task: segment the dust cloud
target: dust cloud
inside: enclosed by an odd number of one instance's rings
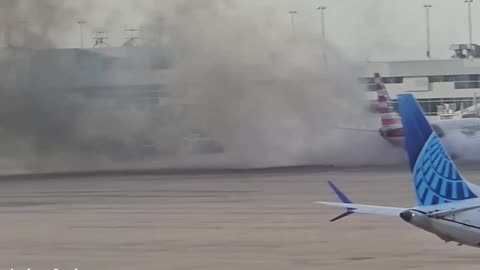
[[[77,18],[79,14],[87,14],[91,11],[85,8],[79,8],[67,3],[67,1],[49,0],[35,1],[37,0],[2,0],[0,3],[0,29],[3,33],[2,37],[3,43],[10,47],[16,47],[20,46],[25,47],[46,48],[51,48],[56,46],[54,39],[60,38],[74,26],[71,22],[72,18]]]
[[[321,38],[317,27],[292,27],[285,18],[285,11],[281,2],[277,3],[280,8],[270,5],[254,4],[237,1],[209,1],[207,6],[203,1],[201,6],[191,5],[191,1],[176,1],[170,4],[172,9],[160,14],[154,29],[161,29],[161,39],[169,42],[176,51],[175,66],[177,89],[184,89],[192,102],[194,120],[224,145],[229,158],[249,166],[275,166],[317,164],[349,165],[376,164],[399,161],[398,153],[373,133],[364,134],[341,131],[335,128],[340,125],[363,126],[376,126],[378,119],[373,119],[365,110],[366,106],[363,87],[358,84],[355,64],[348,61],[326,41]]]
[[[11,34],[9,23],[29,14],[34,27],[25,29],[23,42],[37,49],[55,48],[54,40],[67,30],[58,26],[80,13],[87,14],[88,10],[60,4],[56,1],[10,1],[2,1],[0,9],[4,16],[0,21],[8,48],[2,54],[0,62],[0,146],[6,160],[14,160],[15,164],[34,171],[49,170],[90,169],[147,166],[187,166],[193,157],[197,158],[192,166],[229,164],[233,166],[255,167],[324,164],[342,166],[394,163],[403,161],[403,152],[392,147],[375,133],[338,130],[337,126],[369,127],[374,130],[378,127],[378,118],[366,112],[364,89],[357,83],[357,64],[348,61],[327,41],[323,41],[316,26],[291,27],[289,18],[285,18],[285,4],[254,4],[243,1],[161,1],[162,10],[142,10],[145,14],[145,31],[153,48],[171,48],[172,64],[168,88],[172,97],[177,98],[187,105],[186,114],[176,114],[163,108],[137,109],[120,109],[107,100],[88,99],[71,90],[76,89],[79,78],[70,70],[52,70],[48,68],[32,74],[24,57],[36,57],[35,50],[21,48],[22,38]],[[178,154],[178,148],[192,131],[198,129],[222,145],[224,153],[214,155]],[[164,52],[151,50],[148,59],[159,58]],[[42,64],[50,68],[49,61],[55,58],[52,53]],[[113,78],[123,76],[112,70]]]
[[[476,135],[467,135],[463,134],[460,130],[456,131],[451,129],[446,136],[442,138],[442,142],[447,152],[452,156],[456,158],[460,162],[470,162],[479,161],[480,145],[480,136]]]

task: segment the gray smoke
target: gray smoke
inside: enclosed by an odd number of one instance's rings
[[[90,99],[73,91],[79,83],[75,70],[66,68],[52,68],[61,51],[38,54],[33,50],[11,48],[2,53],[0,64],[0,145],[5,155],[28,164],[29,169],[40,170],[136,166],[137,162],[150,161],[148,166],[161,166],[167,163],[161,156],[174,156],[185,137],[196,128],[223,145],[225,152],[220,159],[225,163],[251,167],[317,164],[352,165],[389,163],[401,161],[404,153],[391,147],[375,133],[338,130],[336,126],[368,127],[375,130],[378,126],[378,117],[365,113],[364,88],[357,83],[354,66],[328,43],[321,40],[317,28],[301,27],[291,28],[289,18],[285,19],[285,1],[275,5],[232,0],[186,1],[164,1],[160,4],[162,11],[143,11],[146,15],[144,32],[150,42],[160,49],[148,51],[145,60],[158,58],[165,53],[162,48],[172,48],[173,67],[170,90],[173,99],[178,99],[187,104],[186,113],[178,113],[169,109],[155,108],[149,110],[119,109],[107,100]],[[7,42],[14,47],[28,44],[32,48],[53,48],[57,39],[70,30],[71,20],[79,14],[86,15],[90,11],[56,1],[24,1],[2,1],[0,27],[8,33],[10,22],[29,17],[23,43],[17,29]],[[185,166],[185,156],[174,158],[168,166]],[[45,67],[31,68],[28,60],[32,57]],[[109,70],[110,77],[121,79],[121,75]],[[92,10],[95,5],[83,5]]]
[[[476,135],[466,137],[466,135],[462,134],[460,130],[456,131],[452,129],[446,136],[442,138],[442,143],[444,144],[445,148],[452,156],[456,157],[460,161],[479,161],[480,145],[480,136]]]
[[[89,10],[79,9],[68,4],[68,1],[48,0],[37,1],[35,0],[2,0],[0,4],[0,29],[4,34],[2,38],[6,45],[17,47],[19,46],[33,48],[48,48],[55,47],[55,40],[62,37],[75,26],[74,21],[80,14],[88,14]]]
[[[51,0],[10,0],[0,2],[0,30],[4,33],[3,38],[6,49],[1,51],[0,64],[0,144],[2,151],[2,161],[7,158],[14,159],[18,165],[23,163],[30,169],[39,170],[89,168],[97,168],[133,155],[139,144],[149,144],[144,135],[149,130],[144,126],[138,128],[138,115],[133,122],[131,116],[118,113],[107,113],[105,102],[86,99],[84,95],[76,94],[74,90],[82,83],[76,68],[60,64],[66,60],[67,52],[48,50],[56,47],[56,40],[61,39],[76,25],[75,20],[79,15],[86,16],[92,6],[88,5],[74,6],[72,2]],[[92,69],[99,68],[92,64]],[[140,115],[136,112],[130,114]]]
[[[327,42],[323,42],[314,29],[294,28],[292,33],[283,9],[278,10],[272,5],[253,4],[240,1],[224,1],[218,0],[197,6],[188,1],[177,1],[162,5],[162,12],[156,17],[163,18],[153,23],[152,29],[159,29],[160,40],[165,40],[176,50],[175,59],[176,89],[184,89],[192,103],[194,120],[224,145],[230,158],[248,166],[271,166],[313,164],[334,164],[338,165],[375,164],[399,160],[398,151],[391,152],[391,148],[375,134],[362,134],[336,130],[337,125],[354,126],[372,125],[372,119],[366,114],[363,89],[357,82],[353,64],[348,62]]]

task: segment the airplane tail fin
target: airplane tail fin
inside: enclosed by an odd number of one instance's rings
[[[375,89],[377,94],[378,112],[381,118],[381,126],[380,131],[382,136],[386,139],[390,141],[402,141],[404,137],[402,124],[399,114],[395,111],[388,93],[382,81],[382,79],[379,73],[374,74]]]
[[[411,94],[401,94],[398,99],[399,105],[399,110],[405,135],[405,149],[407,153],[412,174],[413,182],[417,200],[417,205],[421,206],[426,205],[432,205],[475,198],[478,196],[471,190],[476,187],[467,181],[461,176],[452,159],[445,150],[440,141],[438,136],[431,127],[424,114],[423,111]]]

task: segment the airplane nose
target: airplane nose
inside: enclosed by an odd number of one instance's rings
[[[401,211],[400,216],[404,221],[409,222],[413,219],[412,218],[414,215],[411,211],[407,210],[402,212]]]

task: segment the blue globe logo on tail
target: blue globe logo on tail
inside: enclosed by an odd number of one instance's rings
[[[413,182],[417,200],[417,204],[421,206],[428,205],[434,205],[449,202],[474,198],[478,197],[470,189],[466,180],[462,178],[452,160],[442,145],[437,135],[433,130],[425,117],[423,112],[411,94],[403,94],[398,97],[399,108],[405,135],[405,148],[407,152],[413,177]]]
[[[459,174],[453,162],[446,152],[441,144],[437,135],[433,132],[418,157],[413,172],[413,177],[418,205],[434,205],[453,201],[469,199],[476,197],[470,189],[463,178]]]

